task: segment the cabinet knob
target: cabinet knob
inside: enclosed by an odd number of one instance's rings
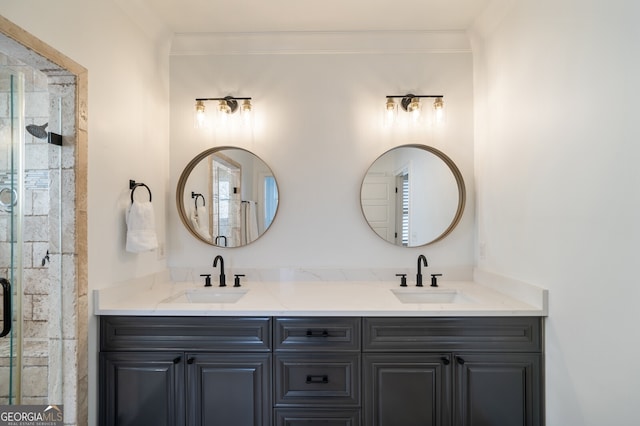
[[[181,357],[176,357],[173,361],[174,364],[179,364],[181,361]]]
[[[188,359],[187,362],[190,365],[194,363],[195,362],[195,358],[192,357]]]
[[[450,363],[450,361],[448,357],[442,357],[441,360],[442,361],[444,365],[449,365]]]
[[[465,364],[465,360],[464,359],[460,357],[456,357],[456,361],[461,365],[464,365]]]

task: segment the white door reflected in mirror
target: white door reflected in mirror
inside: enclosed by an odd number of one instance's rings
[[[361,188],[361,205],[364,216],[370,226],[381,238],[396,246],[414,247],[426,245],[440,240],[452,231],[461,218],[465,202],[465,189],[462,175],[452,160],[440,151],[426,145],[404,145],[392,149],[380,156],[369,168],[363,180]]]

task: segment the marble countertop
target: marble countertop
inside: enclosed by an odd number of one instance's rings
[[[205,288],[201,283],[187,282],[173,282],[160,276],[136,280],[116,286],[94,291],[94,314],[100,315],[181,316],[432,316],[547,316],[547,290],[484,272],[477,272],[470,281],[452,281],[440,280],[438,289],[430,287],[427,282],[424,287],[416,287],[411,283],[402,289],[398,282],[376,281],[247,281],[239,288],[233,288],[233,280],[225,287],[217,287],[217,277],[213,277],[214,286]],[[398,291],[412,293],[407,297],[421,297],[427,293],[440,293],[435,298],[457,295],[459,300],[453,303],[431,300],[427,303],[402,303],[393,291]],[[221,303],[219,299],[232,298],[238,290],[245,293],[234,303]],[[215,300],[189,302],[186,295],[194,291],[196,297]]]

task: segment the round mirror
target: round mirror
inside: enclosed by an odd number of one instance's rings
[[[176,195],[176,200],[180,218],[192,235],[204,242],[221,247],[239,247],[249,244],[259,238],[270,226],[276,215],[278,204],[278,186],[271,169],[258,157],[245,149],[224,146],[209,149],[199,154],[186,167],[179,178]]]
[[[439,150],[425,145],[410,144],[394,148],[381,155],[369,168],[363,180],[361,188],[361,205],[363,213],[370,227],[383,239],[397,246],[414,247],[430,244],[442,239],[453,230],[461,218],[465,203],[465,187],[461,173],[452,160]]]

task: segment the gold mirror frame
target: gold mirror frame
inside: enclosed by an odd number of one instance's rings
[[[385,241],[395,246],[408,248],[421,247],[432,244],[441,240],[450,234],[455,228],[461,220],[466,202],[466,191],[463,177],[460,171],[454,162],[445,154],[441,151],[430,146],[419,144],[407,144],[394,147],[386,151],[378,157],[376,159],[367,170],[361,184],[360,193],[360,202],[361,210],[366,222],[375,234]],[[451,222],[442,233],[433,239],[424,243],[413,245],[400,245],[392,242],[385,238],[376,231],[367,217],[363,203],[362,196],[368,173],[378,160],[391,152],[403,148],[417,148],[431,153],[444,162],[453,175],[455,180],[458,192],[458,201],[455,213]]]
[[[233,246],[224,246],[216,244],[214,238],[210,242],[194,229],[189,218],[189,214],[184,201],[186,184],[193,170],[203,161],[213,155],[218,155],[224,158],[224,151],[227,150],[241,151],[254,157],[263,163],[266,168],[274,178],[279,197],[279,187],[272,170],[267,163],[255,154],[243,148],[232,146],[220,146],[205,150],[192,159],[183,170],[178,181],[176,192],[176,204],[179,216],[183,224],[190,234],[199,240],[205,243],[216,247],[225,248],[236,248],[243,247],[252,243],[259,239],[268,231],[276,217],[279,207],[279,200],[271,222],[256,238],[246,243]]]

